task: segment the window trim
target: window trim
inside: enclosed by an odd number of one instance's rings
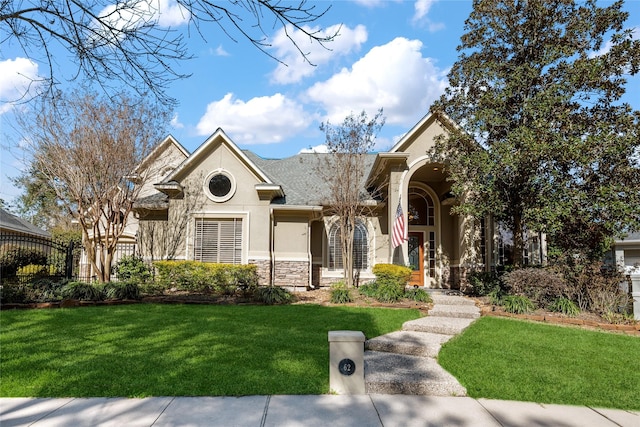
[[[324,226],[328,226],[328,231],[326,234],[325,257],[325,261],[323,266],[326,271],[330,273],[335,273],[344,271],[344,267],[342,257],[341,248],[339,245],[336,249],[340,249],[340,254],[336,253],[335,249],[332,250],[332,242],[334,246],[335,244],[334,240],[339,232],[339,227],[338,220],[335,219]],[[362,257],[365,262],[365,268],[358,268],[354,265],[354,269],[364,272],[369,272],[371,269],[371,262],[372,258],[371,253],[372,246],[371,241],[371,231],[369,230],[368,221],[365,219],[360,218],[356,220],[356,229],[361,230],[365,236],[364,242],[366,246],[366,251],[359,251],[367,257]],[[332,266],[332,256],[337,259],[334,262],[339,265]],[[354,233],[354,241],[357,239]],[[356,260],[354,257],[354,264]],[[354,251],[356,248],[354,245]]]
[[[211,200],[217,203],[223,203],[231,199],[234,195],[236,191],[236,181],[232,174],[228,171],[222,168],[218,168],[209,173],[205,178],[203,184],[203,190],[207,197]],[[226,195],[222,196],[216,196],[212,194],[209,188],[209,184],[212,178],[217,175],[223,175],[227,177],[231,182],[231,186],[230,190]]]
[[[218,211],[214,212],[210,211],[200,211],[193,213],[190,223],[189,231],[185,237],[186,241],[185,254],[185,259],[195,260],[196,226],[196,222],[200,220],[210,220],[215,221],[236,219],[242,221],[241,232],[241,260],[238,264],[247,264],[249,255],[250,227],[249,229],[250,216],[249,212],[244,211],[224,212]]]

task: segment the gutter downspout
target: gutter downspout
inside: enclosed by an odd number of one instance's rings
[[[269,277],[269,282],[270,286],[275,286],[275,280],[274,276],[275,270],[275,249],[274,240],[275,232],[274,228],[275,226],[274,213],[274,209],[270,207],[270,223],[269,234],[270,232],[269,241],[269,260],[270,264]]]

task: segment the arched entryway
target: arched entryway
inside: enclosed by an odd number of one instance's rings
[[[416,286],[436,287],[438,280],[439,273],[437,262],[437,250],[439,238],[438,227],[439,223],[438,216],[439,211],[433,190],[424,183],[412,182],[408,189],[408,209],[407,213],[408,227],[408,263],[412,270],[410,284]]]

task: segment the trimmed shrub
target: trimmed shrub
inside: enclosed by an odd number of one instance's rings
[[[258,288],[257,266],[253,265],[246,265],[207,263],[196,261],[158,261],[153,263],[158,272],[157,281],[164,289],[173,289],[198,293],[215,293],[223,295],[234,295],[238,290],[248,295]]]
[[[376,278],[377,289],[374,297],[381,302],[389,303],[396,302],[404,297],[405,287],[411,276],[412,271],[408,267],[390,264],[377,264],[372,268]]]
[[[140,299],[141,295],[140,289],[137,283],[132,281],[127,281],[125,282],[111,282],[106,284],[103,288],[103,293],[104,299],[127,300],[135,300]]]
[[[524,268],[512,271],[503,275],[502,279],[506,285],[510,288],[510,294],[527,297],[538,306],[546,307],[557,299],[566,295],[566,286],[564,280],[556,273],[550,270],[542,268]]]
[[[424,289],[418,288],[413,288],[405,291],[404,297],[418,302],[423,302],[428,303],[432,302],[432,298]]]
[[[384,283],[392,283],[400,285],[404,287],[410,279],[412,272],[410,268],[392,264],[376,264],[372,270],[373,273],[376,277],[376,281],[381,285]]]
[[[468,285],[464,292],[473,296],[486,296],[497,290],[500,291],[505,291],[506,286],[501,279],[501,275],[498,273],[493,271],[489,272],[481,271],[470,272],[467,278]]]
[[[519,314],[525,314],[533,311],[535,307],[531,300],[525,296],[513,295],[508,295],[502,299],[502,303],[504,310],[510,313]]]
[[[150,280],[152,276],[152,272],[149,266],[144,261],[141,256],[133,255],[124,255],[117,263],[115,267],[116,274],[119,281],[135,281],[139,283],[144,283]]]
[[[567,298],[562,297],[557,299],[548,306],[549,310],[567,315],[572,317],[576,316],[580,313],[580,309],[574,302]]]
[[[352,302],[352,298],[349,290],[343,282],[338,282],[331,286],[330,295],[330,302],[337,304],[342,304]]]
[[[91,301],[98,301],[102,299],[102,289],[96,286],[87,283],[81,282],[70,282],[62,288],[61,292],[63,299],[69,299]]]
[[[263,286],[257,288],[254,293],[254,299],[259,302],[269,305],[283,304],[287,304],[291,302],[293,298],[292,294],[287,290],[281,287],[277,286]]]

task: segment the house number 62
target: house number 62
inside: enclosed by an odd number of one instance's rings
[[[351,359],[345,358],[340,361],[338,366],[339,370],[339,371],[342,375],[349,376],[353,374],[355,372],[356,368],[355,361],[354,363]]]

